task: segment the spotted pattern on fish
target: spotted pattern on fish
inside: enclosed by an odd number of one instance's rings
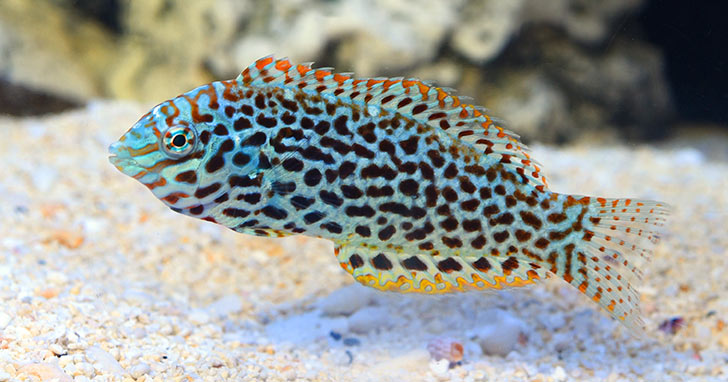
[[[503,129],[482,108],[466,104],[448,92],[415,79],[391,78],[356,79],[352,76],[267,57],[256,61],[233,80],[209,83],[156,106],[110,147],[112,163],[121,171],[145,184],[156,196],[176,212],[223,225],[241,233],[264,236],[302,234],[334,240],[339,265],[361,283],[381,290],[432,293],[526,285],[553,273],[573,285],[634,331],[641,326],[635,284],[640,276],[639,266],[647,259],[668,211],[663,203],[630,199],[609,199],[551,193],[541,169],[515,134]]]

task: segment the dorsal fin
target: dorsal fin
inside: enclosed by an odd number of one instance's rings
[[[504,129],[486,113],[484,108],[464,103],[457,97],[444,90],[416,79],[390,78],[368,78],[356,79],[350,74],[333,73],[329,68],[312,69],[310,63],[294,65],[286,58],[276,60],[271,55],[256,61],[242,72],[236,80],[244,85],[261,87],[270,86],[286,87],[337,99],[346,99],[365,108],[372,106],[378,106],[390,111],[395,112],[417,121],[443,130],[462,141],[482,150],[486,155],[501,163],[540,190],[546,188],[546,181],[539,164],[531,158],[525,145],[518,139],[518,135]]]

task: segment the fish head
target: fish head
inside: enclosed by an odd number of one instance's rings
[[[203,164],[206,148],[200,137],[211,135],[209,123],[195,123],[190,112],[184,111],[190,109],[188,99],[183,95],[155,106],[109,147],[110,161],[119,171],[136,179],[147,187],[161,200],[170,207],[177,210],[199,204],[194,196],[200,185],[201,180],[197,175],[197,169]]]

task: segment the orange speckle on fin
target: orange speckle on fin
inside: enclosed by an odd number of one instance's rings
[[[268,56],[257,61],[255,65],[258,70],[263,70],[264,67],[273,62],[273,58],[272,56]]]

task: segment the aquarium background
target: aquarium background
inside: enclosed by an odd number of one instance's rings
[[[455,89],[491,109],[529,141],[562,143],[593,135],[606,139],[639,140],[665,138],[677,124],[694,122],[721,125],[728,123],[726,24],[722,22],[725,7],[719,2],[616,0],[603,1],[565,0],[545,1],[531,0],[315,1],[293,0],[272,1],[242,0],[200,1],[42,0],[37,1],[5,0],[0,3],[0,110],[14,116],[52,112],[97,98],[128,99],[152,104],[213,80],[232,78],[255,59],[271,54],[363,76],[412,76]]]

